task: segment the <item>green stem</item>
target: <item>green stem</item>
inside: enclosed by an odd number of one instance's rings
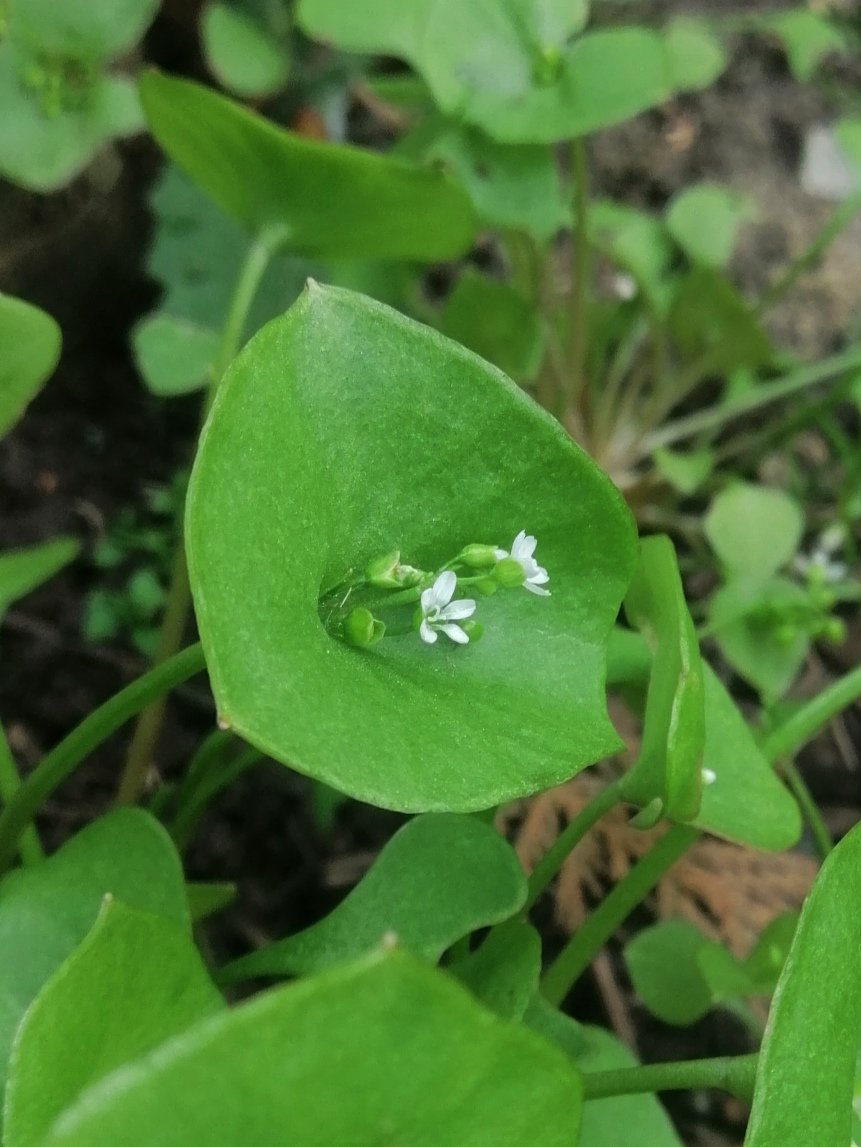
[[[0,796],[7,807],[21,787],[22,783],[2,726],[0,726]],[[37,863],[43,858],[43,851],[35,828],[32,824],[22,836],[19,845],[22,862],[27,866]]]
[[[791,717],[767,737],[763,746],[764,753],[772,763],[795,753],[846,707],[861,697],[861,666],[834,682],[809,701]]]
[[[782,762],[780,770],[788,786],[792,792],[809,827],[822,860],[826,859],[833,848],[833,842],[830,833],[807,785],[794,760],[790,757]]]
[[[90,714],[57,745],[22,783],[0,815],[0,871],[6,868],[13,858],[21,836],[43,802],[74,770],[92,751],[128,720],[157,698],[205,668],[205,661],[201,645],[196,644],[182,651],[137,679]]]
[[[688,826],[674,825],[615,887],[581,926],[546,972],[541,985],[542,994],[553,1004],[559,1005],[575,982],[630,913],[653,889],[664,874],[683,854],[700,835],[697,829]]]
[[[731,405],[721,404],[670,422],[643,438],[641,456],[646,457],[659,447],[666,446],[704,432],[718,429],[726,423],[815,384],[825,381],[836,375],[861,367],[861,349],[857,346],[819,363],[797,369],[782,379],[761,383],[750,393]]]
[[[215,357],[203,410],[204,418],[212,405],[223,375],[240,348],[250,309],[264,273],[284,237],[282,230],[263,231],[250,246],[235,286]],[[166,700],[161,696],[157,702],[142,712],[135,727],[117,794],[117,803],[128,804],[136,802],[142,790],[163,722]],[[187,627],[191,604],[191,594],[183,542],[180,538],[175,556],[173,570],[153,664],[157,667],[174,655],[180,647]]]
[[[713,1088],[724,1090],[748,1103],[752,1095],[759,1055],[755,1054],[652,1064],[635,1067],[584,1073],[582,1078],[584,1099],[588,1101],[623,1095],[674,1090]]]
[[[621,779],[608,786],[583,808],[580,812],[566,827],[536,866],[528,880],[528,895],[523,911],[528,911],[556,875],[569,855],[596,823],[613,807],[621,800]]]
[[[570,404],[582,414],[588,413],[588,396],[585,377],[586,357],[588,293],[590,266],[590,252],[588,228],[588,178],[585,143],[581,137],[571,141],[571,171],[573,183],[575,226],[572,277],[569,356],[570,360]]]

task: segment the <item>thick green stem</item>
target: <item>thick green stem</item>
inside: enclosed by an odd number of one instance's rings
[[[275,252],[283,241],[283,232],[263,232],[251,245],[235,286],[214,361],[203,411],[204,416],[208,413],[225,372],[240,348],[250,309],[264,273]],[[142,712],[135,728],[117,794],[118,804],[130,804],[137,800],[142,790],[163,722],[166,701],[162,698]],[[180,647],[187,627],[191,604],[191,595],[183,543],[181,538],[178,545],[153,665],[158,666],[174,655]]]
[[[830,833],[807,785],[793,758],[787,758],[780,766],[780,770],[788,786],[792,792],[810,829],[821,858],[823,862],[834,848]]]
[[[861,696],[861,666],[834,682],[809,701],[790,718],[767,737],[763,747],[766,756],[773,763],[796,752],[844,709]]]
[[[532,872],[528,884],[528,895],[524,910],[530,909],[543,891],[554,878],[569,855],[596,823],[614,806],[621,800],[621,779],[611,784],[586,805],[574,819],[570,822]]]
[[[712,1088],[724,1090],[748,1103],[752,1095],[758,1060],[757,1053],[739,1056],[661,1063],[584,1074],[582,1078],[584,1099],[588,1101],[622,1095],[674,1090]]]
[[[553,1004],[559,1005],[575,982],[630,913],[648,894],[663,876],[700,835],[698,829],[678,825],[672,827],[614,888],[578,930],[546,972],[541,985],[542,994]]]
[[[22,783],[2,726],[0,726],[0,796],[4,805],[8,805],[20,789]],[[43,851],[35,827],[31,825],[22,836],[19,845],[22,862],[28,866],[39,862],[43,857]]]
[[[589,297],[590,255],[588,215],[588,178],[585,143],[580,137],[571,142],[571,172],[573,183],[575,226],[572,274],[569,355],[570,365],[570,398],[572,407],[588,420],[589,394],[586,380],[587,318]]]
[[[133,682],[94,711],[48,754],[23,782],[0,815],[0,871],[6,868],[14,857],[20,838],[43,802],[75,769],[92,751],[128,720],[150,703],[203,669],[205,661],[201,645],[197,644],[182,651]]]

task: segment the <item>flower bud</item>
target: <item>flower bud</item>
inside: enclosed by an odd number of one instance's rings
[[[487,597],[492,595],[497,592],[499,586],[490,576],[473,583],[472,588],[480,594]]]
[[[394,551],[371,561],[365,571],[367,582],[376,588],[385,589],[391,589],[412,588],[420,582],[422,577],[422,572],[410,566],[400,564],[400,551]]]
[[[471,618],[459,622],[460,626],[468,638],[470,643],[474,643],[481,639],[484,631],[484,626],[479,622]]]
[[[525,574],[522,565],[515,558],[507,557],[497,562],[492,572],[493,579],[501,586],[505,588],[512,588],[522,586],[525,579]]]
[[[774,634],[776,641],[782,646],[787,647],[791,645],[795,639],[798,633],[798,627],[791,622],[784,622],[775,629]]]
[[[382,638],[385,632],[385,624],[374,617],[369,610],[364,607],[356,607],[348,615],[343,624],[343,631],[345,642],[358,648],[368,648]]]
[[[832,617],[826,620],[823,624],[820,631],[823,638],[828,641],[835,644],[841,644],[846,638],[846,627],[844,622],[840,618]]]
[[[488,545],[474,543],[467,546],[461,551],[460,560],[470,568],[477,569],[490,568],[496,563],[497,559],[495,547]]]

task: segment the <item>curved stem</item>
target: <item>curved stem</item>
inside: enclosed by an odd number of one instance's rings
[[[616,804],[622,800],[621,787],[621,780],[617,780],[603,790],[579,812],[575,818],[569,823],[534,869],[529,878],[527,900],[523,911],[528,911],[534,904],[540,895],[556,875],[569,855],[594,825]]]
[[[834,682],[809,701],[791,717],[767,737],[763,746],[764,753],[772,763],[797,751],[845,708],[861,696],[861,666]]]
[[[275,252],[283,241],[283,231],[262,232],[250,246],[235,286],[212,368],[210,382],[203,409],[204,418],[211,407],[222,377],[240,348],[249,312],[261,280]],[[117,802],[121,804],[134,803],[140,795],[163,722],[165,707],[164,697],[142,712],[134,731],[117,794]],[[191,595],[183,543],[179,540],[153,665],[162,664],[180,648],[187,624],[191,605]]]
[[[780,771],[794,796],[809,827],[821,859],[825,860],[834,847],[830,833],[819,809],[795,761],[790,757],[783,761],[780,767]]]
[[[584,1099],[587,1101],[622,1095],[661,1091],[706,1088],[717,1088],[728,1092],[747,1102],[752,1096],[759,1054],[754,1054],[654,1064],[597,1072],[585,1072],[582,1078]]]
[[[4,805],[8,805],[20,788],[22,783],[17,767],[2,726],[0,726],[0,795]],[[27,866],[37,863],[43,858],[43,851],[35,827],[30,825],[19,841],[19,849],[22,861]]]
[[[571,172],[573,183],[575,227],[572,275],[569,355],[570,361],[570,404],[588,419],[589,399],[585,375],[586,359],[588,293],[590,265],[590,253],[588,227],[588,178],[585,143],[581,137],[571,141]]]
[[[667,870],[674,864],[700,835],[699,830],[688,826],[674,825],[615,887],[581,926],[548,969],[541,983],[541,992],[552,1004],[559,1005],[567,994],[573,984],[586,969],[598,952],[635,907],[647,896]]]
[[[7,867],[14,856],[19,840],[43,801],[59,786],[92,751],[128,720],[150,703],[206,667],[201,644],[196,644],[175,655],[133,682],[94,711],[51,751],[22,783],[0,816],[0,871]]]

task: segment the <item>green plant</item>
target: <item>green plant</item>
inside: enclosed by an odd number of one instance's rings
[[[834,846],[793,767],[794,754],[861,693],[857,668],[789,712],[774,704],[784,689],[769,679],[758,720],[748,722],[702,654],[671,539],[642,537],[619,490],[555,418],[496,367],[447,336],[358,291],[311,281],[289,309],[263,286],[281,258],[426,262],[459,256],[505,195],[480,200],[454,178],[404,160],[298,139],[200,86],[150,73],[140,87],[151,130],[173,160],[247,236],[231,290],[206,300],[181,281],[189,250],[159,238],[167,297],[136,343],[149,382],[165,393],[206,386],[206,417],[189,484],[183,543],[174,562],[153,668],[85,717],[19,784],[8,750],[1,757],[0,867],[12,868],[0,886],[0,1061],[5,1147],[183,1144],[473,1144],[591,1147],[633,1136],[654,1147],[680,1143],[653,1093],[674,1088],[720,1087],[753,1104],[747,1144],[844,1147],[850,1133],[861,1005],[861,827]],[[506,350],[566,422],[602,411],[590,363],[610,348],[620,390],[639,352],[664,353],[648,321],[603,339],[585,277],[602,217],[616,246],[654,258],[655,222],[608,206],[589,219],[580,134],[712,77],[722,56],[701,27],[584,31],[585,4],[434,5],[351,7],[304,0],[299,19],[322,34],[324,16],[350,48],[395,52],[413,63],[448,116],[453,149],[479,147],[503,186],[538,186],[545,246],[566,210],[553,188],[550,142],[572,135],[578,260],[567,327],[555,309],[465,276],[442,324],[466,338],[463,310],[534,316]],[[190,924],[225,903],[231,889],[185,882],[181,854],[209,800],[263,754],[349,796],[410,815],[347,899],[315,924],[219,967],[204,962]],[[745,1015],[746,996],[774,991],[770,1026],[747,1055],[641,1066],[610,1033],[580,1023],[561,1009],[573,985],[652,888],[703,831],[768,851],[794,847],[805,814],[817,831],[824,864],[800,917],[769,928],[745,962],[677,927],[642,933],[626,953],[637,990],[658,1015],[684,1023],[719,1003]],[[219,717],[174,790],[156,792],[150,811],[116,808],[42,861],[31,831],[34,815],[99,744],[138,717],[118,799],[139,799],[168,691],[206,669]],[[711,265],[723,261],[739,204],[711,187],[671,205],[666,230],[689,255],[674,336],[691,388],[710,372],[772,361],[754,317]],[[718,495],[705,526],[728,589],[754,581],[733,618],[711,606],[708,623],[731,661],[731,624],[760,624],[764,590],[799,551],[804,520],[786,495],[741,484]],[[636,825],[665,831],[547,966],[529,912],[571,851],[610,808],[623,804]],[[567,826],[528,878],[490,819],[499,803],[541,792],[614,753],[621,743],[606,713],[607,687],[620,693],[643,727],[637,759]],[[0,311],[0,349],[11,422],[54,363],[50,320],[16,303]],[[665,446],[852,366],[854,353],[762,383],[711,411],[665,421],[682,391],[677,376],[653,415]],[[0,566],[8,601],[73,556],[63,541]],[[166,220],[182,197],[197,228],[201,205],[171,173],[158,192]],[[534,267],[534,225],[517,235],[504,237],[527,281]],[[690,226],[690,213],[709,210],[720,220],[713,249]],[[227,989],[263,978],[285,981],[231,1007]],[[796,587],[825,616],[813,561]],[[193,597],[202,644],[184,645],[189,596]],[[667,1005],[666,951],[685,982]],[[580,67],[602,84],[592,96],[572,85]],[[542,374],[558,341],[568,349],[552,377]],[[663,456],[664,468],[690,476],[690,460]],[[484,323],[486,346],[512,325]],[[651,281],[659,309],[664,269]]]

